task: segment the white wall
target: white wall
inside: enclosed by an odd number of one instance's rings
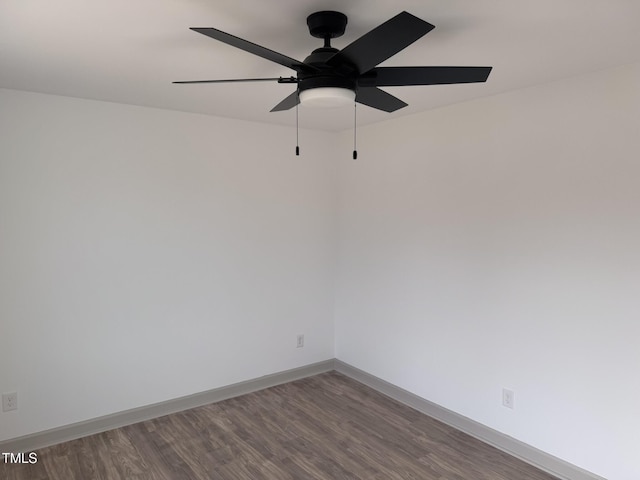
[[[303,157],[294,157],[295,133],[289,129],[159,110],[4,90],[0,94],[0,392],[18,391],[19,411],[0,414],[0,440],[11,438],[189,394],[332,358],[334,354],[332,313],[335,246],[335,164],[326,151],[328,134],[301,131]],[[305,349],[296,349],[296,334],[305,333]]]
[[[640,64],[629,66],[458,105],[358,130],[359,161],[342,163],[339,237],[339,273],[336,312],[336,356],[341,360],[547,452],[612,480],[640,479],[640,179]],[[501,407],[502,386],[515,390],[515,411]],[[351,133],[344,134],[343,148],[349,148]]]

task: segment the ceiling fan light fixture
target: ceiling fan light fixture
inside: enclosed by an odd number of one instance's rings
[[[405,11],[400,13],[366,33],[340,50],[332,47],[330,41],[343,35],[348,21],[343,13],[332,11],[319,11],[308,16],[307,23],[311,36],[324,39],[324,45],[313,50],[303,62],[215,28],[191,27],[193,31],[290,69],[297,73],[289,77],[183,81],[173,83],[191,84],[204,83],[227,83],[261,81],[297,84],[297,88],[269,111],[279,112],[296,108],[300,104],[318,107],[333,107],[359,103],[381,111],[390,113],[406,107],[407,103],[380,88],[386,87],[459,84],[485,82],[493,67],[463,66],[438,66],[380,67],[380,65],[434,29],[433,25]]]
[[[299,97],[300,103],[304,106],[324,108],[339,107],[350,105],[354,103],[356,95],[355,91],[347,88],[333,87],[319,87],[315,88],[304,90],[299,93]]]

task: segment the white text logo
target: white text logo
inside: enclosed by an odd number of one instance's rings
[[[1,453],[4,463],[21,464],[34,464],[38,462],[37,453],[33,452],[27,454],[23,453],[8,453],[5,452]]]

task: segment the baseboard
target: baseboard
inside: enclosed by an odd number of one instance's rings
[[[420,397],[414,394],[339,360],[335,359],[335,370],[349,377],[374,389],[379,392],[465,433],[528,463],[562,480],[607,480],[603,478],[524,443],[518,440]]]
[[[328,360],[230,385],[167,401],[112,414],[81,422],[0,442],[0,452],[29,452],[42,448],[147,420],[235,397],[285,383],[334,370],[334,359]]]

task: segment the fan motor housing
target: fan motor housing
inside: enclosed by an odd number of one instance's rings
[[[318,74],[299,79],[298,86],[298,92],[316,88],[329,87],[342,88],[354,91],[356,90],[356,81],[353,79],[337,75],[328,75]]]
[[[319,68],[326,68],[326,61],[338,52],[338,50],[332,47],[322,47],[314,50],[309,56],[305,58],[304,63],[315,66]]]

